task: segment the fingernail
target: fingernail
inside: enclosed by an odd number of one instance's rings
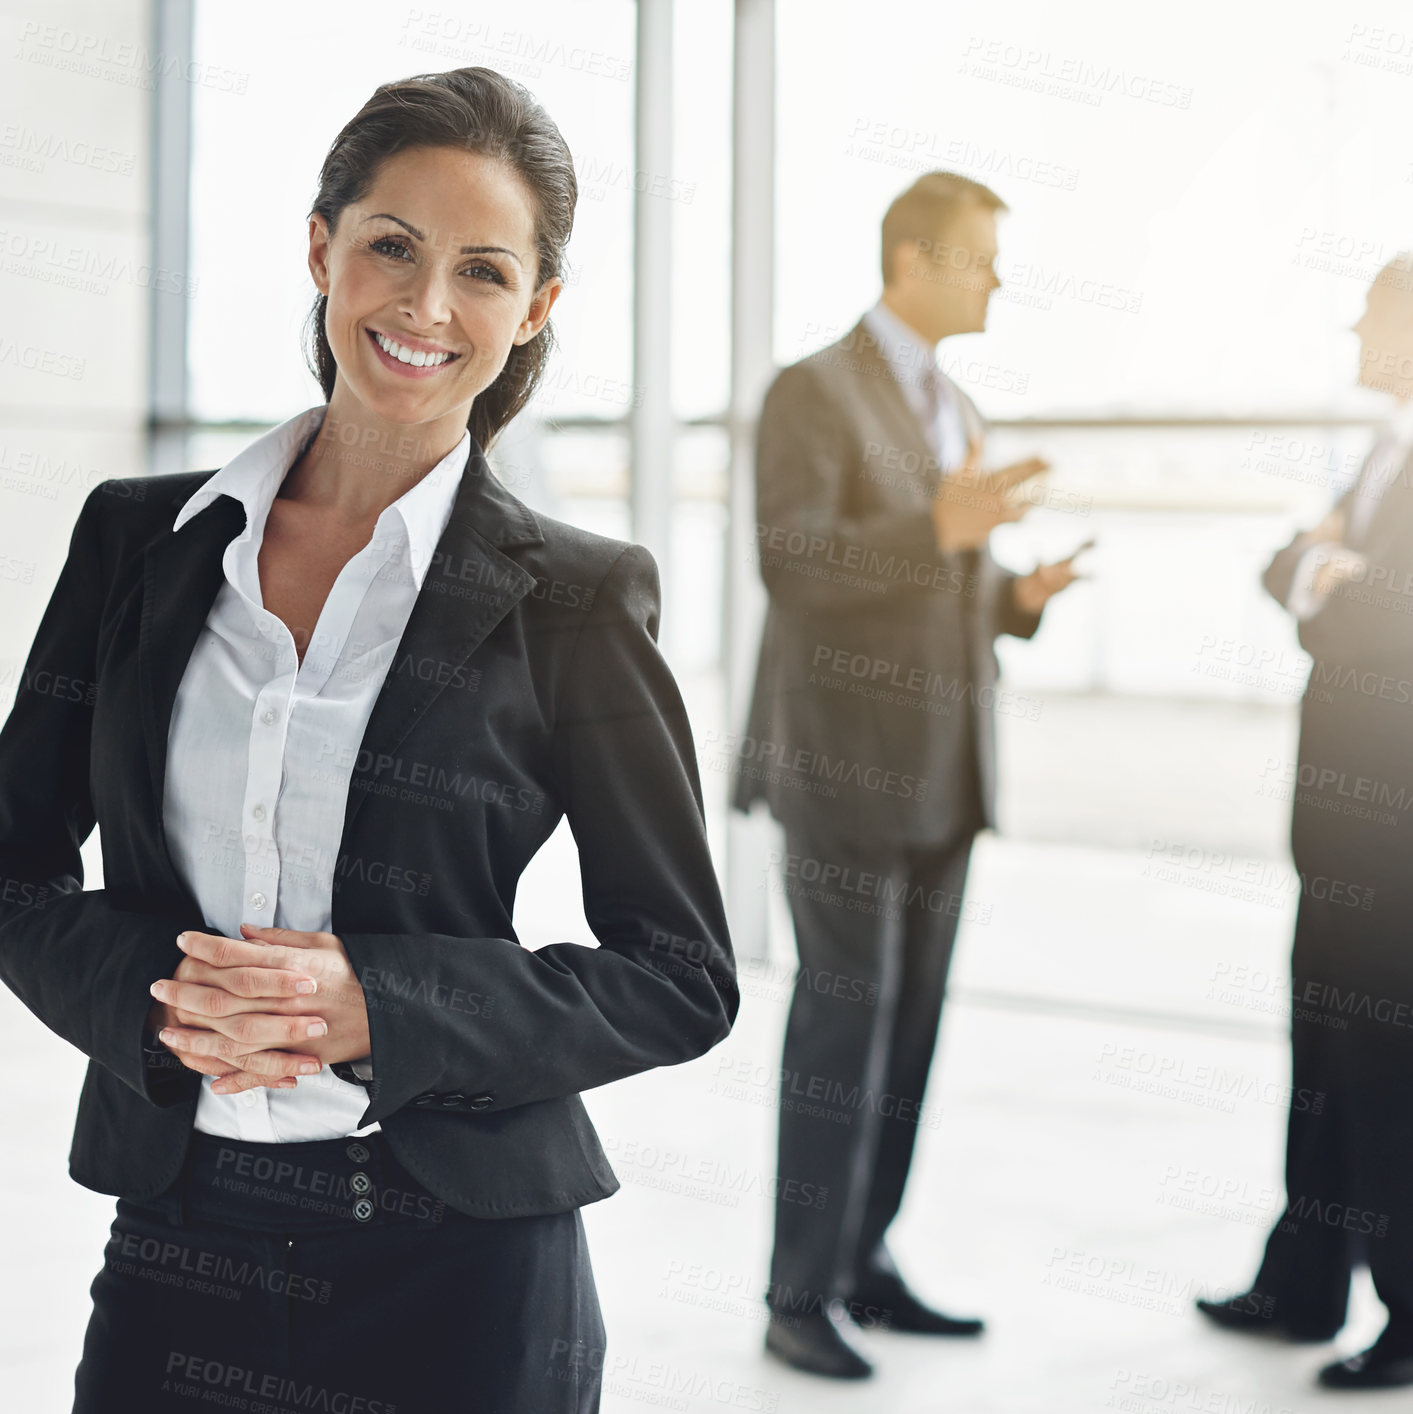
[[[164,1028],[159,1033],[159,1039],[165,1044],[170,1044],[176,1039],[175,1032],[169,1029]]]
[[[150,985],[149,991],[152,995],[160,997],[163,984],[161,981],[156,981]]]
[[[296,985],[296,992],[302,994],[313,994],[317,989],[317,980],[306,978],[299,981]]]
[[[189,936],[185,931],[177,936],[176,943],[179,948],[186,949]]]
[[[299,1065],[299,1074],[311,1075],[319,1072],[322,1068],[317,1062],[304,1062]]]
[[[323,1035],[327,1034],[328,1028],[326,1023],[321,1021],[312,1023],[306,1028],[306,1036],[310,1038],[322,1037]]]

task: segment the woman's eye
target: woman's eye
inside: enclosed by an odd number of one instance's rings
[[[411,258],[405,241],[395,237],[383,237],[370,242],[369,249],[381,254],[386,254],[397,259]],[[504,277],[496,266],[482,262],[478,262],[465,268],[465,273],[470,273],[478,279],[504,284]]]

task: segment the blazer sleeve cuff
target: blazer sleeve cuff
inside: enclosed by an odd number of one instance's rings
[[[94,1057],[152,1104],[163,1109],[187,1101],[200,1087],[202,1076],[186,1067],[150,1033],[147,1020],[153,1000],[150,989],[155,980],[172,977],[186,955],[174,944],[179,928],[165,918],[141,919],[143,940],[130,948],[126,978],[121,989],[122,1002],[111,1042],[119,1064],[95,1050]]]
[[[362,990],[368,1017],[370,1052],[368,1061],[352,1063],[365,1069],[369,1103],[359,1126],[371,1124],[406,1106],[481,1109],[500,1104],[501,1096],[477,1081],[475,1053],[494,1041],[495,1033],[478,1035],[478,1028],[493,1027],[498,1000],[477,983],[487,949],[520,949],[519,945],[503,939],[463,939],[426,935],[340,932],[341,938]]]
[[[1006,581],[1001,587],[997,600],[999,609],[996,633],[1003,633],[1022,639],[1032,638],[1038,630],[1042,619],[1043,610],[1037,614],[1023,609],[1017,601],[1017,588],[1019,576],[1006,571]]]

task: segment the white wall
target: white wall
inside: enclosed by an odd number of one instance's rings
[[[0,342],[0,712],[8,712],[35,629],[63,561],[74,519],[88,489],[104,478],[137,474],[146,469],[144,436],[151,271],[148,263],[150,98],[155,61],[149,37],[153,0],[50,0],[0,19]]]

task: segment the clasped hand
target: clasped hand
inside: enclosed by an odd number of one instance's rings
[[[163,1044],[189,1069],[215,1077],[212,1090],[228,1095],[257,1087],[293,1089],[297,1076],[317,1074],[325,1064],[367,1057],[371,1044],[364,996],[341,940],[332,933],[260,927],[241,923],[241,939],[189,930],[176,940],[186,955],[173,976],[153,983],[149,1022]]]

